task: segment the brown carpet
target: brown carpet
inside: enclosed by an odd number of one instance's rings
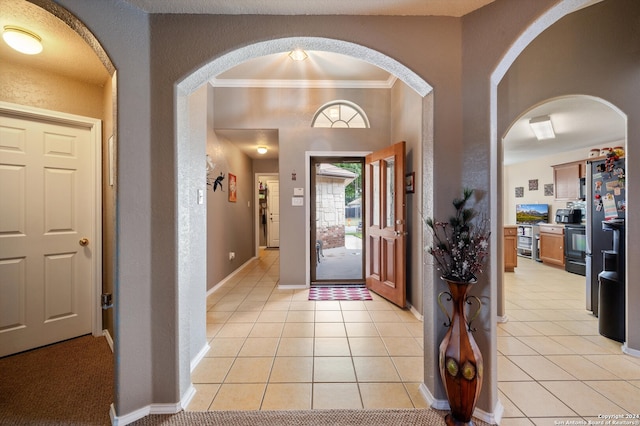
[[[175,426],[198,425],[251,426],[407,426],[411,425],[432,426],[445,425],[444,416],[448,413],[429,409],[386,409],[384,410],[320,410],[298,411],[221,411],[199,412],[182,412],[172,415],[156,415],[148,416],[134,423],[135,426]],[[487,426],[486,422],[474,419],[475,426]]]
[[[109,409],[113,399],[113,355],[105,338],[88,335],[38,349],[0,358],[0,425],[110,425]]]

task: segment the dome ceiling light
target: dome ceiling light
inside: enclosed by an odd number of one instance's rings
[[[263,155],[267,153],[268,150],[266,146],[259,146],[257,149],[258,154],[259,154]]]
[[[40,53],[43,49],[40,36],[28,30],[14,26],[5,26],[2,35],[5,42],[13,49],[24,54],[33,55]]]

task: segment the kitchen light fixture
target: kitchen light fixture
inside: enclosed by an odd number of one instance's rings
[[[303,50],[298,48],[293,50],[289,53],[289,56],[292,60],[297,61],[301,61],[305,60],[308,56],[306,52]]]
[[[33,55],[42,52],[43,48],[40,37],[36,34],[32,32],[22,28],[14,26],[4,26],[3,38],[8,45],[15,50],[24,54]]]
[[[538,140],[551,139],[556,137],[553,126],[551,120],[549,116],[540,116],[529,119],[529,123],[535,135]]]
[[[263,155],[267,153],[268,150],[266,146],[258,146],[257,150],[258,154],[259,154]]]

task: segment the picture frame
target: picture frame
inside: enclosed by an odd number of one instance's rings
[[[405,175],[405,193],[409,194],[413,194],[415,191],[415,172],[410,172]]]
[[[228,173],[228,194],[229,202],[236,202],[237,200],[237,179],[235,175],[231,173]]]

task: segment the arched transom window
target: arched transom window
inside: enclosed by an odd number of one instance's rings
[[[314,116],[312,123],[312,127],[325,128],[370,128],[368,119],[363,110],[357,105],[351,102],[345,101],[332,101],[320,107]]]

